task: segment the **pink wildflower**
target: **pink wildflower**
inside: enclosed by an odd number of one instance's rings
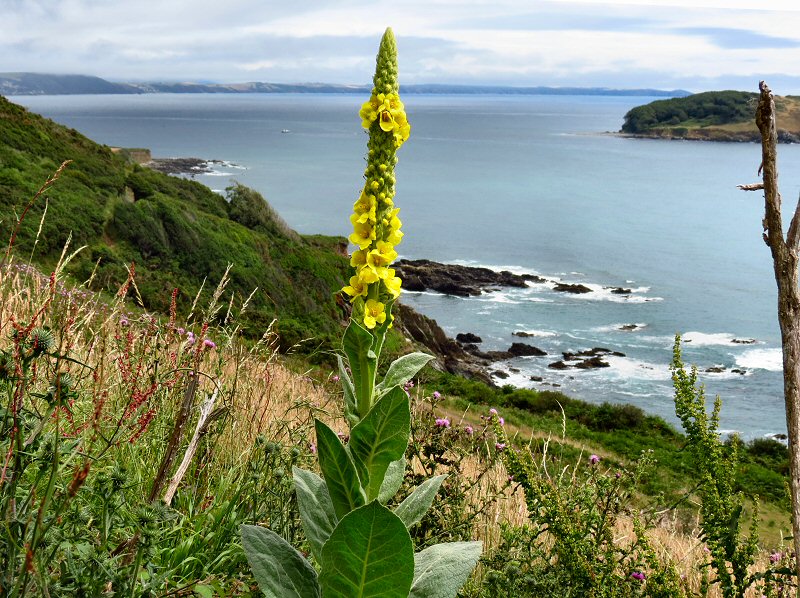
[[[435,424],[437,427],[448,428],[450,427],[450,420],[447,418],[438,418],[435,420]]]
[[[464,425],[464,430],[467,435],[473,435],[474,431],[471,425],[466,425],[465,427]]]
[[[598,463],[600,461],[600,457],[598,455],[594,454],[592,454],[589,458],[589,460],[590,464],[594,465]]]

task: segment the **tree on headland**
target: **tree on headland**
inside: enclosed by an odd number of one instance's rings
[[[793,534],[796,574],[800,578],[800,498],[800,412],[800,289],[798,285],[798,268],[800,249],[800,200],[796,208],[787,233],[784,238],[781,211],[781,199],[777,182],[777,134],[775,102],[771,90],[762,80],[759,85],[760,95],[755,120],[761,135],[762,161],[759,171],[762,177],[762,183],[738,186],[744,190],[763,190],[765,199],[765,216],[762,222],[764,231],[763,238],[771,251],[778,290],[778,314],[783,352],[784,394],[789,443],[790,481]],[[800,598],[800,583],[797,590]]]

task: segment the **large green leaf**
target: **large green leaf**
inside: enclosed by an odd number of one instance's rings
[[[415,555],[414,579],[409,598],[455,598],[458,592],[464,584],[477,563],[482,550],[482,542],[456,542],[435,545],[421,551]]]
[[[365,495],[359,483],[357,471],[349,454],[335,433],[325,424],[319,420],[315,420],[319,462],[336,515],[340,519],[349,512],[356,508],[365,504]]]
[[[386,504],[397,492],[403,483],[406,464],[405,456],[399,459],[390,463],[387,469],[379,492],[378,499],[382,504]]]
[[[338,363],[340,380],[344,391],[345,407],[345,415],[349,422],[353,424],[357,423],[359,419],[357,412],[357,406],[354,386],[343,360],[341,356],[337,355],[337,359]]]
[[[414,558],[412,541],[402,521],[376,500],[353,511],[340,520],[322,551],[322,570],[320,581],[325,598],[408,598],[414,574]]]
[[[357,407],[356,412],[357,417],[363,417],[371,405],[378,359],[373,349],[375,338],[372,333],[359,324],[352,318],[343,336],[343,349],[347,357],[351,369]]]
[[[318,561],[321,557],[322,548],[338,522],[328,490],[324,480],[314,473],[293,466],[293,476],[302,525],[314,555]]]
[[[419,352],[415,352],[403,356],[395,360],[390,366],[382,382],[377,385],[375,391],[376,397],[379,397],[387,392],[392,388],[396,386],[403,386],[412,378],[430,361],[435,358],[433,356]]]
[[[395,508],[394,513],[403,521],[408,529],[420,521],[430,507],[442,483],[447,476],[445,475],[440,475],[428,479],[415,488],[413,492],[399,505]]]
[[[269,598],[319,598],[320,590],[316,572],[306,559],[285,540],[273,531],[266,528],[243,524],[240,529],[243,547],[255,578],[262,592]]]
[[[356,426],[352,428],[348,448],[369,501],[378,497],[386,471],[390,463],[402,458],[408,445],[410,433],[410,411],[409,400],[402,388],[396,387],[377,402]]]

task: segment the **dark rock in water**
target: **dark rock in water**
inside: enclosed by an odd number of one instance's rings
[[[519,275],[506,271],[497,272],[487,268],[480,268],[449,264],[443,264],[427,260],[401,260],[393,264],[397,275],[403,279],[403,285],[405,289],[415,291],[431,290],[447,294],[459,296],[476,296],[489,289],[500,287],[510,287],[523,288],[528,286],[528,282],[540,283],[546,281],[534,275]]]
[[[530,376],[530,380],[534,382],[541,382],[543,381],[543,377],[539,376],[532,376],[534,375]]]
[[[604,287],[611,290],[609,291],[613,294],[624,295],[628,295],[632,293],[632,289],[628,289],[620,287]]]
[[[520,371],[518,368],[510,367],[509,368],[509,372],[514,373],[520,373]]]
[[[737,344],[755,344],[757,340],[753,339],[741,339],[735,338],[730,342]]]
[[[532,337],[536,336],[532,333],[527,332],[523,331],[516,331],[512,333],[512,336],[518,336],[516,337],[526,338]]]
[[[610,364],[602,360],[602,357],[596,356],[581,361],[577,363],[574,367],[581,369],[588,369],[605,368],[610,367]]]
[[[456,335],[456,340],[463,343],[482,343],[482,339],[477,335],[473,333],[467,332],[469,333],[460,333]]]
[[[492,372],[492,376],[503,379],[507,379],[510,375],[508,373],[501,370],[497,370]]]
[[[625,357],[624,353],[600,347],[594,348],[574,353],[570,352],[562,352],[565,361],[572,361],[584,358],[587,358],[612,355],[611,356]]]
[[[725,370],[725,368],[721,366],[713,366],[708,368],[704,371],[707,373],[723,373]]]
[[[736,373],[741,375],[745,375],[746,374],[746,370],[737,368],[735,368],[731,370],[732,373]]]
[[[580,284],[560,283],[556,283],[554,289],[555,291],[571,293],[576,294],[583,294],[592,292],[592,290],[584,285]]]
[[[640,328],[641,327],[636,324],[627,324],[620,326],[618,329],[621,331],[634,331]]]
[[[507,351],[489,351],[484,354],[487,357],[484,357],[493,361],[498,361],[510,359],[514,357],[514,355]]]
[[[562,361],[557,361],[550,364],[548,364],[548,368],[560,370],[569,369],[571,366],[567,364]]]
[[[548,354],[546,352],[534,346],[523,343],[514,342],[508,350],[509,353],[516,357],[527,356],[544,356]]]

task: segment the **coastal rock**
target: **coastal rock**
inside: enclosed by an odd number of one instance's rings
[[[485,291],[500,287],[508,287],[525,288],[529,282],[538,283],[546,282],[542,278],[532,275],[519,275],[506,271],[499,272],[486,268],[472,267],[450,264],[443,264],[429,260],[401,260],[393,264],[397,275],[403,279],[403,285],[407,290],[418,291],[430,290],[457,296],[476,296],[481,294]]]
[[[561,283],[560,282],[555,284],[554,289],[555,291],[571,293],[576,294],[583,294],[592,292],[592,290],[586,286],[581,284]]]
[[[473,333],[467,332],[469,333],[458,333],[456,336],[456,340],[462,343],[471,343],[469,344],[482,343],[482,338],[477,335]]]
[[[609,289],[612,294],[624,295],[628,295],[632,293],[632,289],[629,289],[621,287],[604,287],[605,289]]]
[[[603,361],[601,357],[596,356],[578,362],[574,367],[578,369],[590,369],[605,368],[610,367],[610,363]]]
[[[736,373],[741,375],[745,375],[746,374],[746,370],[737,368],[735,368],[731,370],[732,373]]]
[[[641,328],[642,327],[637,324],[624,324],[618,328],[618,330],[623,331],[633,331],[637,330]]]
[[[543,377],[539,376],[532,375],[529,379],[534,382],[543,382]]]
[[[512,336],[516,336],[522,338],[528,338],[533,337],[536,335],[535,334],[523,331],[516,331],[512,333]]]
[[[753,339],[741,339],[735,338],[730,341],[735,344],[755,344],[757,340]]]
[[[435,365],[439,369],[468,378],[477,379],[490,385],[494,385],[483,364],[478,358],[464,350],[460,344],[448,337],[435,320],[421,314],[401,303],[395,303],[395,312],[397,319],[396,327],[407,337],[420,344],[436,356]]]
[[[501,370],[497,370],[492,372],[492,376],[503,379],[505,379],[509,378],[509,374],[508,373]]]
[[[721,366],[713,366],[703,370],[707,373],[722,373],[725,371],[725,367]]]
[[[544,356],[548,354],[545,351],[534,346],[523,343],[514,342],[508,350],[508,353],[516,357],[531,356]]]
[[[561,370],[569,369],[571,366],[567,364],[563,361],[557,361],[552,363],[548,364],[548,368],[552,369]]]

